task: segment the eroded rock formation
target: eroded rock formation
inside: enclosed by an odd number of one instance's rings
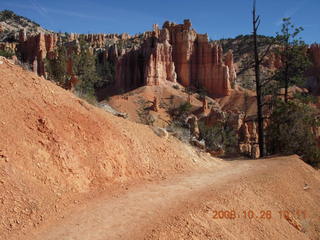
[[[127,91],[141,86],[150,85],[157,85],[165,81],[178,82],[186,87],[192,86],[204,88],[210,95],[219,96],[225,96],[230,94],[231,88],[231,84],[235,81],[236,73],[233,61],[233,56],[231,51],[227,52],[224,57],[221,46],[209,41],[207,34],[199,34],[192,28],[190,20],[185,20],[183,24],[178,24],[165,22],[161,30],[157,25],[153,25],[153,31],[149,31],[139,35],[131,36],[127,34],[58,34],[52,33],[48,34],[40,33],[31,35],[22,29],[17,36],[18,47],[17,50],[23,61],[29,63],[39,75],[46,75],[45,70],[45,59],[51,59],[55,57],[57,44],[63,38],[67,45],[78,44],[81,40],[89,44],[89,49],[92,54],[99,54],[99,61],[111,61],[115,66],[115,85],[118,90]],[[67,70],[71,77],[75,77],[71,70],[73,64],[68,59]]]
[[[45,76],[45,68],[44,66],[46,58],[51,59],[54,55],[54,50],[57,44],[58,38],[58,34],[46,34],[40,33],[36,35],[30,36],[25,40],[25,32],[20,32],[19,38],[21,42],[18,46],[18,50],[21,56],[22,61],[30,63],[33,67],[37,66],[37,69],[32,69],[36,72],[41,76]],[[36,65],[35,63],[36,60]]]
[[[206,116],[210,113],[211,109],[208,105],[208,102],[206,97],[204,97],[202,101],[202,109],[201,109],[203,114]]]
[[[146,85],[158,85],[164,81],[168,81],[175,82],[177,77],[175,70],[175,66],[172,57],[172,48],[168,40],[169,36],[167,28],[161,30],[155,29],[153,36],[145,40],[141,47],[137,49],[133,49],[125,54],[121,54],[116,65],[116,75],[115,79],[117,88],[125,91]]]
[[[16,52],[17,47],[17,43],[12,42],[14,43],[6,42],[1,42],[0,45],[0,50],[4,50],[14,52]]]
[[[186,120],[186,121],[189,125],[190,129],[191,137],[196,137],[194,138],[199,139],[200,135],[200,132],[198,124],[198,119],[195,115],[191,114]]]
[[[222,49],[219,45],[209,42],[207,34],[197,34],[191,27],[191,22],[185,19],[184,24],[177,24],[165,22],[161,31],[157,25],[153,25],[153,32],[146,33],[147,38],[140,48],[129,52],[121,56],[117,64],[116,79],[116,83],[120,89],[129,90],[144,85],[157,85],[164,81],[177,81],[185,87],[193,86],[205,88],[210,95],[223,96],[229,95],[231,90],[231,82],[235,82],[236,74],[233,62],[233,56],[230,50],[224,58]]]
[[[194,29],[191,28],[191,22],[185,19],[184,24],[177,24],[166,22],[163,26],[164,29],[168,29],[170,34],[170,43],[173,47],[173,60],[175,64],[177,75],[177,80],[184,86],[188,86],[193,85],[204,88],[212,95],[216,95],[225,96],[230,94],[231,88],[230,83],[235,80],[236,75],[233,64],[232,52],[228,53],[225,64],[222,48],[219,45],[209,42],[207,34],[197,34]]]
[[[256,124],[253,120],[253,122],[248,122],[248,123],[243,121],[242,125],[238,131],[239,149],[240,153],[242,153],[249,156],[254,159],[256,159],[260,157],[260,152],[258,142],[258,136],[256,128]]]

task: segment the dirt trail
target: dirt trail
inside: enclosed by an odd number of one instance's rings
[[[319,224],[315,223],[320,219],[318,202],[313,200],[320,198],[319,189],[316,185],[319,180],[319,175],[295,157],[290,158],[281,158],[258,161],[234,161],[219,170],[200,172],[189,175],[180,176],[156,183],[147,184],[130,189],[126,193],[113,198],[107,197],[101,198],[79,209],[68,217],[37,234],[35,239],[48,240],[77,240],[134,239],[318,239]],[[267,209],[273,211],[273,216],[272,220],[258,219],[250,220],[238,219],[234,220],[222,219],[213,219],[213,213],[214,209],[219,210],[238,209],[239,213],[243,210],[252,210],[256,212]],[[299,176],[298,171],[292,177],[293,188],[283,183],[279,174],[291,171],[290,163],[294,168],[298,167],[311,176],[302,176],[298,182],[293,183],[294,176]],[[287,219],[281,219],[275,214],[280,210],[301,208],[309,213],[308,220],[295,216],[291,217],[292,223]],[[303,189],[303,181],[311,183],[312,190],[306,193]],[[287,189],[287,199],[283,199],[279,195],[283,188]],[[257,184],[260,187],[254,188]]]
[[[136,239],[145,230],[147,225],[156,223],[165,215],[169,212],[178,208],[186,202],[198,197],[212,187],[222,187],[224,182],[231,181],[236,181],[240,175],[248,174],[248,170],[251,169],[250,164],[244,162],[240,164],[231,164],[234,166],[217,171],[196,173],[192,175],[178,177],[155,184],[150,184],[131,189],[124,195],[113,198],[102,198],[86,206],[55,226],[39,234],[36,239],[61,240],[74,239],[89,240],[93,239],[97,240],[101,239]]]

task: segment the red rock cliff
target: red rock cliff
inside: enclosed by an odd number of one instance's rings
[[[229,95],[231,90],[231,85],[230,83],[234,81],[236,77],[236,73],[234,68],[232,52],[229,52],[226,57],[226,62],[224,59],[222,47],[209,42],[207,34],[197,34],[194,29],[191,28],[191,22],[185,19],[184,24],[177,24],[166,22],[163,26],[164,29],[168,29],[170,36],[170,42],[173,48],[173,59],[176,69],[178,82],[185,86],[190,86],[192,85],[205,88],[209,94],[223,96]]]
[[[164,81],[170,81],[175,82],[176,78],[175,67],[172,58],[172,47],[168,42],[169,34],[167,28],[160,31],[157,27],[151,37],[147,38],[140,48],[134,48],[126,53],[122,54],[117,62],[116,69],[116,84],[117,88],[125,91],[146,85],[158,85]]]
[[[177,24],[166,22],[161,30],[154,24],[154,31],[143,35],[147,38],[142,46],[137,50],[131,51],[123,55],[117,63],[116,74],[116,83],[118,87],[124,90],[129,90],[144,85],[156,85],[163,81],[177,81],[186,87],[191,86],[202,87],[206,89],[210,95],[223,96],[229,95],[231,90],[231,83],[236,79],[236,74],[233,62],[232,52],[228,52],[224,61],[224,58],[221,47],[208,41],[208,35],[197,34],[191,27],[190,20],[185,20],[184,24]]]
[[[236,74],[233,62],[233,56],[231,51],[224,56],[221,46],[209,42],[207,34],[198,34],[191,28],[191,24],[189,20],[185,20],[183,24],[177,24],[166,22],[161,29],[155,24],[153,31],[146,32],[132,37],[127,34],[70,34],[66,36],[68,43],[78,42],[81,39],[85,40],[90,46],[92,53],[100,54],[102,61],[112,61],[116,66],[115,86],[120,90],[127,91],[145,85],[157,85],[164,81],[179,82],[185,87],[192,86],[201,87],[207,90],[210,95],[221,96],[229,95],[231,90],[231,83],[235,81]],[[57,34],[42,34],[27,36],[25,32],[21,31],[19,35],[19,42],[18,49],[23,61],[30,63],[39,75],[45,75],[44,63],[46,58],[51,59],[55,57],[55,51],[58,40],[61,36]],[[72,62],[68,61],[67,66],[69,75],[73,76],[72,70]]]
[[[26,40],[20,35],[21,42],[18,47],[18,51],[20,52],[22,60],[31,64],[34,66],[37,66],[37,69],[32,69],[37,73],[42,76],[45,74],[44,64],[45,58],[52,58],[54,54],[54,50],[57,44],[58,38],[58,34],[46,34],[40,33],[37,35],[29,36]]]

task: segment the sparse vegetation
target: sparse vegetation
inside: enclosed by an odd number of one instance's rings
[[[319,117],[319,112],[314,108],[306,104],[295,101],[290,101],[286,103],[280,99],[276,104],[270,118],[270,124],[267,130],[267,145],[269,154],[281,153],[282,154],[299,154],[306,162],[315,166],[320,164],[320,151],[317,145],[315,133],[318,126],[320,126]]]
[[[73,70],[73,73],[77,76],[80,81],[75,88],[77,95],[87,100],[91,103],[96,103],[95,94],[95,84],[101,79],[97,73],[95,56],[90,53],[87,43],[82,40],[80,42],[80,50],[79,55],[75,50],[69,55],[64,41],[61,41],[58,45],[56,52],[56,57],[52,59],[48,59],[46,62],[46,70],[48,73],[48,78],[56,82],[63,87],[67,87],[68,82],[70,81],[70,77],[67,71],[67,64],[68,58],[71,58]]]
[[[0,50],[0,56],[2,56],[8,58],[12,58],[13,55],[14,57],[14,53],[10,50]]]
[[[173,84],[173,88],[179,90],[180,89],[179,85],[175,84],[174,86]]]
[[[200,137],[205,140],[206,146],[209,150],[213,151],[217,151],[222,150],[227,154],[233,154],[237,152],[238,140],[237,133],[236,129],[233,128],[233,124],[231,122],[231,118],[232,118],[231,114],[227,114],[225,119],[223,119],[212,126],[208,126],[203,122],[199,122]]]
[[[137,110],[137,113],[140,119],[140,122],[146,125],[148,125],[152,126],[155,120],[153,116],[149,113],[149,102],[142,98],[138,100],[141,107]]]
[[[26,26],[27,22],[29,22],[37,26],[41,26],[39,24],[25,17],[20,16],[16,14],[12,11],[8,10],[4,10],[0,12],[0,21],[4,21],[13,20],[22,25],[22,26]]]
[[[179,105],[181,106],[174,108],[170,109],[169,112],[172,117],[176,120],[180,120],[183,121],[189,113],[192,107],[192,105],[190,103],[186,102],[183,103]]]
[[[4,31],[0,32],[0,42],[18,42],[17,38],[18,34],[17,34],[22,28],[26,30],[26,32],[30,33],[45,32],[51,32],[43,28],[37,23],[25,17],[21,16],[20,16],[9,10],[3,10],[5,11],[0,11],[0,22],[5,23],[4,25],[5,27]]]

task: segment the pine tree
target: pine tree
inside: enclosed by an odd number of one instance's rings
[[[66,84],[68,80],[67,69],[66,71],[67,55],[67,50],[63,43],[59,42],[55,53],[55,57],[51,59],[47,59],[45,64],[46,72],[48,72],[48,79],[52,80],[58,83],[59,86],[65,87]]]
[[[276,51],[276,53],[281,59],[282,64],[281,68],[276,71],[274,78],[278,83],[280,88],[284,88],[284,99],[286,103],[288,103],[289,97],[289,87],[293,85],[298,85],[302,86],[305,79],[304,75],[307,69],[310,65],[310,61],[306,52],[307,48],[306,44],[301,40],[296,37],[304,30],[301,27],[295,28],[293,24],[291,23],[290,18],[284,18],[281,31],[282,32],[277,34],[277,39],[279,46]]]
[[[289,18],[285,18],[282,25],[281,34],[277,34],[278,45],[275,53],[281,58],[281,67],[275,73],[273,77],[276,83],[274,86],[275,90],[271,109],[271,113],[267,130],[267,146],[269,154],[299,154],[308,163],[314,165],[319,164],[320,151],[317,142],[315,131],[320,127],[319,116],[319,111],[309,103],[313,97],[307,93],[302,95],[294,94],[289,94],[289,87],[293,85],[303,86],[305,79],[305,73],[310,65],[309,58],[307,54],[307,47],[301,39],[297,39],[298,34],[304,29],[296,28],[291,23]],[[284,89],[284,94],[279,93]],[[285,98],[278,98],[282,96]]]
[[[95,88],[99,89],[102,88],[106,87],[110,84],[114,82],[115,74],[115,64],[111,61],[106,60],[103,53],[98,53],[97,56],[96,63],[96,67],[97,73],[99,77],[99,82],[98,80],[95,84]]]
[[[99,81],[99,77],[97,73],[96,66],[96,60],[94,55],[90,52],[88,44],[83,40],[80,40],[80,51],[78,55],[74,53],[72,58],[73,60],[73,70],[76,76],[79,78],[80,82],[76,87],[76,89],[80,94],[81,95],[89,94],[90,95],[94,95],[94,87],[95,83]]]
[[[313,107],[307,104],[302,103],[298,100],[294,100],[287,102],[278,99],[274,107],[269,120],[270,123],[267,129],[267,146],[269,154],[298,154],[308,163],[314,165],[320,164],[320,151],[316,141],[315,130],[320,127],[319,116],[319,112]]]

